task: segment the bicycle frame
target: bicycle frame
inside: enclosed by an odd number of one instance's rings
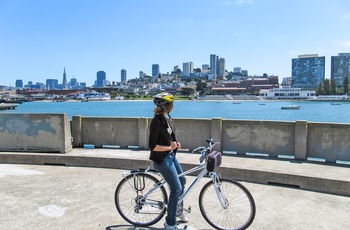
[[[197,171],[202,170],[196,177],[189,186],[183,193],[179,198],[177,205],[179,206],[183,201],[189,192],[191,191],[195,184],[201,180],[204,176],[208,174],[208,170],[206,168],[206,163],[201,163],[201,164],[182,173],[177,176],[179,177],[184,176]],[[139,171],[133,171],[127,174],[127,175],[131,174],[135,174],[135,175],[142,172],[147,173],[152,173],[162,177],[162,178],[156,186],[155,186],[149,191],[144,194],[140,197],[138,199],[138,203],[148,204],[156,206],[160,204],[156,201],[157,203],[144,202],[145,198],[156,190],[163,186],[167,183],[164,179],[162,175],[158,172],[154,170],[150,170],[150,166],[147,169]],[[227,208],[228,204],[227,200],[224,195],[220,189],[220,177],[214,170],[213,172],[209,172],[209,175],[213,182],[214,186],[216,192],[221,205],[223,208]],[[168,204],[163,204],[166,205]]]

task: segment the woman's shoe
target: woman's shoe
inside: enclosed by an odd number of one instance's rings
[[[165,221],[164,224],[165,229],[170,230],[178,230],[178,229],[177,225],[175,225],[169,226]]]
[[[189,219],[187,218],[185,213],[183,213],[179,216],[180,222],[187,223],[189,222]]]

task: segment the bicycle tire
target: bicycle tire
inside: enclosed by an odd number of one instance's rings
[[[118,211],[122,218],[131,224],[136,226],[145,227],[152,225],[156,223],[163,218],[166,211],[166,204],[168,203],[168,199],[166,191],[164,187],[162,186],[151,194],[150,193],[143,202],[139,206],[136,201],[138,196],[150,191],[159,181],[157,178],[148,174],[144,173],[137,173],[135,174],[131,174],[122,179],[119,183],[116,189],[115,194],[115,204]],[[137,179],[144,180],[143,187],[140,191],[137,191],[134,184],[134,180],[139,180]],[[144,203],[149,201],[154,204]]]
[[[235,230],[245,229],[249,227],[255,218],[256,208],[254,200],[251,194],[245,186],[238,182],[233,180],[227,179],[220,179],[221,184],[220,188],[230,205],[226,208],[222,207],[219,200],[212,181],[209,182],[204,185],[200,192],[199,201],[199,205],[201,213],[204,218],[210,225],[216,229],[237,229]]]

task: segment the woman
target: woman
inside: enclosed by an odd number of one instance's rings
[[[186,180],[184,176],[178,177],[183,171],[181,166],[176,157],[176,151],[181,148],[181,144],[177,141],[173,130],[169,123],[169,119],[171,118],[170,113],[173,109],[174,96],[169,93],[161,93],[154,96],[154,104],[157,106],[154,109],[154,117],[151,122],[150,126],[149,147],[151,151],[149,159],[153,161],[155,167],[162,175],[170,187],[170,195],[167,210],[167,216],[164,225],[166,229],[178,229],[176,223],[176,219],[177,203],[178,199],[184,191],[184,187]],[[180,217],[181,221],[188,222],[188,220],[183,213]]]

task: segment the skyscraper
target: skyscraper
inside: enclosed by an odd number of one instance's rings
[[[183,63],[183,74],[181,75],[188,77],[189,77],[192,72],[193,74],[193,68],[194,70],[193,63],[191,62],[185,62],[187,63]]]
[[[51,90],[59,89],[58,88],[58,79],[46,79],[46,89]]]
[[[331,56],[331,79],[334,79],[337,87],[342,88],[343,86],[344,78],[346,77],[350,77],[350,53],[339,53],[338,56]]]
[[[127,81],[127,71],[124,69],[122,69],[121,72],[121,82],[124,83]]]
[[[316,89],[319,85],[320,82],[324,82],[325,76],[325,57],[320,57],[316,54],[310,54],[308,55],[300,55],[296,58],[292,59],[292,86],[297,88],[310,89]]]
[[[105,86],[104,83],[105,85],[106,79],[106,73],[103,71],[99,71],[98,70],[97,75],[96,87],[101,87]]]
[[[23,88],[23,80],[19,79],[17,81],[16,79],[15,86],[17,88]]]
[[[160,72],[160,69],[159,64],[153,64],[152,67],[152,76],[153,78],[157,78]]]
[[[65,67],[64,68],[63,78],[62,85],[62,89],[68,89],[68,85],[66,76]]]
[[[219,58],[218,63],[218,78],[223,79],[224,76],[225,78],[225,59],[223,58]]]
[[[210,57],[210,77],[209,77],[210,79],[215,78],[217,78],[218,72],[218,59],[219,57],[214,54],[211,54]]]

